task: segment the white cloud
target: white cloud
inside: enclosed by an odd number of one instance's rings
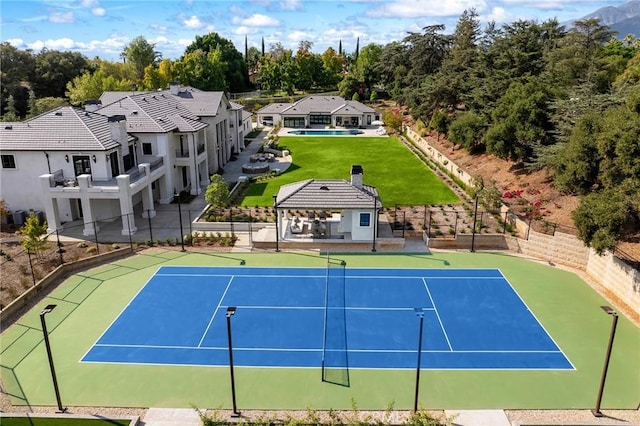
[[[14,39],[10,39],[4,40],[8,43],[13,46],[17,48],[21,48],[26,45],[23,39],[15,38]]]
[[[43,41],[42,40],[38,40],[32,43],[28,43],[29,48],[33,49],[34,51],[38,51],[46,48],[52,50],[68,50],[73,49],[78,47],[78,43],[71,39],[67,38],[62,38],[53,40],[51,39]]]
[[[161,33],[166,33],[168,29],[168,27],[163,25],[155,24],[150,24],[149,27],[156,32]]]
[[[241,25],[241,26],[236,27],[233,31],[234,34],[239,35],[244,35],[255,34],[259,31],[255,28],[253,28]]]
[[[50,22],[57,23],[73,23],[75,20],[75,16],[73,12],[61,12],[55,11],[51,13],[50,12],[49,18],[48,18]]]
[[[460,0],[456,1],[416,0],[394,0],[386,3],[381,3],[379,7],[375,7],[365,13],[368,17],[383,18],[393,18],[397,17],[410,18],[440,16],[459,16],[466,10],[473,8],[480,13],[486,9],[486,4],[485,0]]]
[[[100,7],[96,7],[91,10],[91,13],[95,16],[104,16],[106,15],[106,11],[104,8]]]
[[[183,23],[186,27],[194,29],[199,29],[203,28],[207,25],[201,21],[199,17],[198,17],[194,15],[190,17],[183,19]]]
[[[265,15],[259,14],[254,14],[247,18],[238,20],[243,25],[249,26],[266,27],[271,27],[279,25],[279,21],[275,19]],[[234,23],[236,23],[236,18],[234,18]]]
[[[501,7],[494,7],[491,12],[487,15],[481,18],[484,21],[489,22],[494,21],[499,24],[512,22],[518,19],[518,18]]]
[[[285,0],[280,3],[280,7],[284,10],[297,10],[302,9],[302,2],[299,0]]]
[[[289,40],[298,42],[303,40],[310,41],[314,40],[315,36],[312,34],[301,31],[291,31],[287,36]]]
[[[99,4],[98,0],[81,0],[80,5],[82,6],[80,7],[90,8],[99,6]]]

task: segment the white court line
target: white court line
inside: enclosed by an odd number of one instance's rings
[[[453,349],[441,319],[427,284],[426,280],[423,277],[423,283],[433,307],[437,318],[445,338],[450,351],[453,351]]]
[[[96,340],[93,345],[89,347],[82,357],[80,358],[81,360],[90,352],[93,347],[97,345],[100,340],[114,324],[131,304],[136,298],[155,276],[155,275],[162,266],[159,266],[156,270],[141,287],[136,293],[122,309],[120,312],[111,322],[104,330]]]
[[[228,290],[235,276],[231,276],[225,289],[225,290],[219,300],[218,304],[215,309],[205,330],[197,346],[199,347],[202,345],[203,341],[207,334],[217,313]]]
[[[525,307],[530,314],[538,324],[551,340],[558,350],[562,353],[564,357],[569,363],[574,370],[577,370],[570,359],[564,352],[544,326],[529,307],[524,300],[510,282],[504,275],[501,270],[499,270],[504,280],[509,286]]]

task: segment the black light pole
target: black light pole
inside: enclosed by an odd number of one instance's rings
[[[471,243],[471,250],[469,251],[474,252],[475,250],[474,245],[475,241],[476,227],[476,223],[478,204],[478,194],[476,194],[475,199],[474,215],[473,220],[472,238]]]
[[[591,411],[595,417],[603,417],[604,415],[600,410],[603,393],[612,349],[618,320],[618,313],[609,306],[600,306],[605,312],[613,317],[613,319],[607,350],[605,358],[605,362],[603,370],[595,409]]]
[[[424,317],[424,313],[422,308],[415,308],[416,315],[419,317],[419,324],[418,347],[417,356],[416,379],[415,392],[413,412],[416,413],[418,409],[419,390],[421,363],[422,340],[423,328]]]
[[[234,369],[233,358],[232,339],[231,326],[231,317],[236,313],[236,307],[228,307],[226,313],[227,328],[228,340],[229,362],[230,368],[231,388],[232,394],[232,404],[233,410],[232,417],[238,417],[242,414],[237,410],[236,400],[235,385]]]
[[[279,218],[277,206],[277,194],[273,195],[275,214],[276,234],[276,252],[279,252],[279,224],[278,226]]]
[[[57,305],[50,304],[46,306],[40,314],[40,318],[43,332],[44,340],[48,358],[54,389],[59,413],[63,413],[66,411],[66,407],[63,407],[62,404],[59,390],[56,376],[54,364],[50,344],[46,324],[45,315],[51,312]]]
[[[372,248],[371,252],[376,252],[376,233],[377,211],[377,198],[374,193],[373,198],[373,210],[372,217],[373,231]]]
[[[184,238],[183,225],[182,218],[181,203],[181,199],[180,194],[178,194],[174,189],[174,195],[177,199],[178,203],[179,215],[180,235],[181,241],[181,251],[185,252],[184,243]]]

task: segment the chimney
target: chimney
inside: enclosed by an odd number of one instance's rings
[[[102,106],[102,102],[99,100],[88,100],[84,102],[84,107],[85,111],[90,112],[94,112],[98,110]]]
[[[108,121],[112,139],[118,142],[123,146],[126,147],[128,137],[126,129],[126,117],[123,115],[116,115],[108,117]]]
[[[170,94],[176,96],[179,94],[180,88],[180,82],[174,81],[172,82],[170,82],[169,85]]]
[[[363,186],[363,169],[361,165],[352,165],[351,170],[351,184],[356,187],[358,188],[362,188]]]

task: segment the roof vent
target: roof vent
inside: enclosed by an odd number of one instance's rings
[[[57,116],[62,116],[62,111],[56,111],[55,114]]]
[[[324,185],[319,188],[320,190],[329,191],[329,187],[325,185]]]
[[[12,125],[7,125],[3,128],[6,130],[12,130],[13,126],[12,128]]]

